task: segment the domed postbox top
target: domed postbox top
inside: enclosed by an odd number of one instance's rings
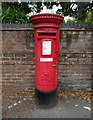
[[[64,17],[61,16],[57,14],[52,14],[46,13],[48,14],[39,14],[33,15],[30,17],[30,21],[33,23],[34,27],[45,27],[43,26],[52,27],[60,27],[61,22],[63,22]]]

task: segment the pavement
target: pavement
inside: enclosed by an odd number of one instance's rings
[[[25,98],[21,100],[18,100],[17,102],[5,105],[2,109],[2,117],[5,118],[91,118],[91,104],[87,101],[81,98],[72,99],[66,98],[68,99],[58,98],[57,100],[57,104],[54,106],[50,108],[46,107],[43,108],[35,103],[35,99],[33,98],[30,100],[28,100]]]

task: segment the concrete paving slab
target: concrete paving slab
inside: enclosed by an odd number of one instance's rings
[[[41,108],[41,107],[36,105],[34,99],[30,100],[26,100],[26,99],[22,101],[12,105],[8,106],[7,105],[7,109],[3,110],[3,118],[91,118],[91,103],[90,105],[87,101],[80,98],[81,99],[59,99],[59,97],[57,103],[54,107],[50,108]]]

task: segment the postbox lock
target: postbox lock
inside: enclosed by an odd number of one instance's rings
[[[54,64],[51,66],[55,67],[58,67],[58,64]]]
[[[56,64],[51,65],[54,67],[56,67]]]

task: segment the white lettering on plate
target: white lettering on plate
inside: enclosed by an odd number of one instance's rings
[[[40,58],[40,62],[52,62],[53,60],[53,58]]]

